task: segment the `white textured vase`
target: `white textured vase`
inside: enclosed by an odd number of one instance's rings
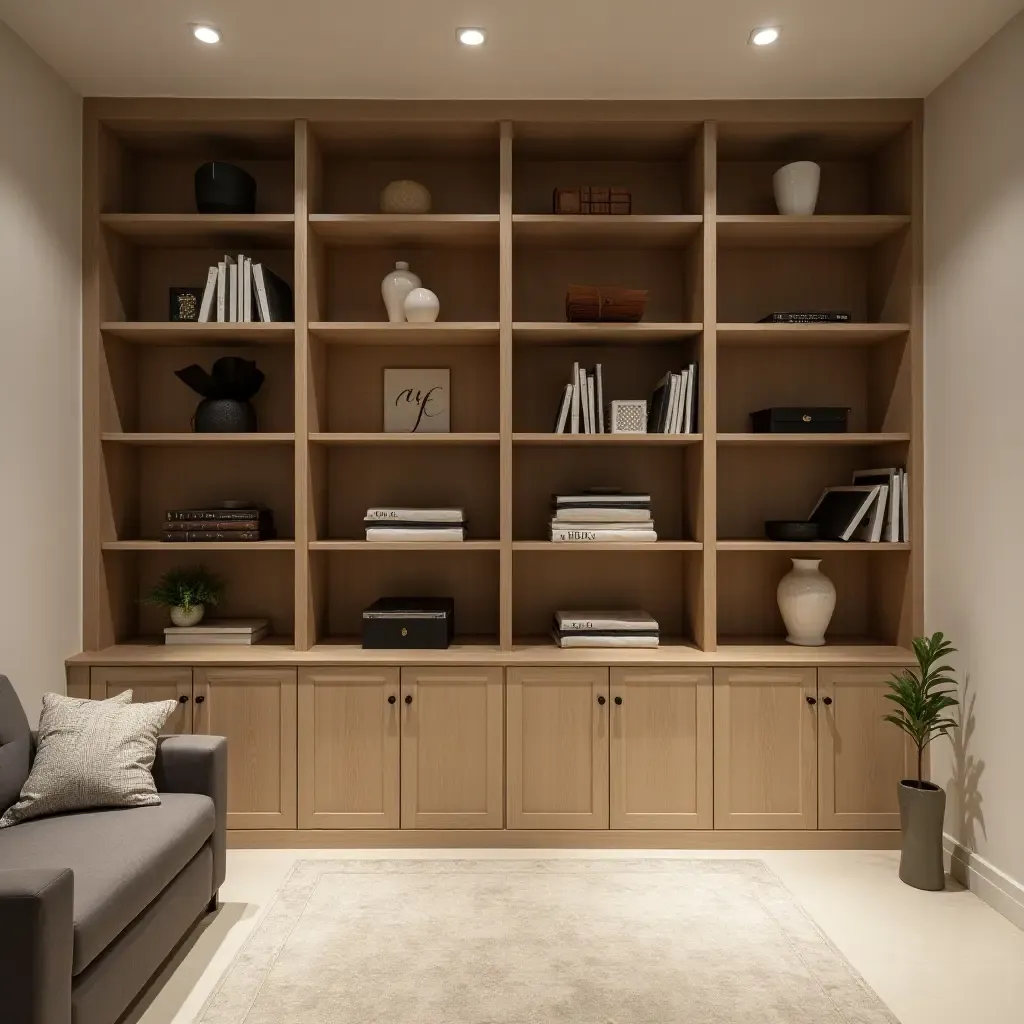
[[[818,195],[820,179],[820,165],[811,161],[800,161],[787,164],[776,171],[773,177],[774,194],[779,213],[785,215],[810,215],[814,213]]]
[[[407,295],[415,288],[420,287],[421,283],[420,278],[409,270],[409,263],[402,261],[395,263],[395,270],[388,273],[382,281],[381,290],[389,321],[393,323],[401,323],[406,321],[404,303]]]
[[[411,289],[404,299],[404,309],[407,320],[412,323],[425,323],[437,321],[439,313],[439,298],[431,290],[421,287]]]
[[[380,212],[387,214],[425,214],[431,211],[431,194],[425,186],[418,182],[410,180],[396,180],[389,183],[380,193]]]
[[[182,606],[172,606],[170,609],[170,617],[173,625],[177,627],[190,627],[198,625],[203,619],[205,612],[205,606],[202,604],[196,604],[186,611]]]
[[[792,558],[792,570],[780,580],[777,589],[778,604],[787,630],[786,642],[800,646],[817,647],[825,644],[825,633],[834,611],[836,600],[836,591],[833,582],[819,570],[820,559],[806,559]]]

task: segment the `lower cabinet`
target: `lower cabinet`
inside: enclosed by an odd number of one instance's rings
[[[91,669],[89,697],[95,700],[104,700],[130,689],[135,702],[151,702],[172,699],[178,701],[179,706],[164,727],[163,732],[169,734],[189,733],[193,731],[193,672],[191,668],[161,667],[106,667]]]

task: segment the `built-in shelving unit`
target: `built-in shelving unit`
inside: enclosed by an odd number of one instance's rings
[[[670,664],[706,658],[717,664],[894,664],[922,624],[921,187],[917,107],[906,103],[572,104],[263,103],[154,100],[92,103],[87,116],[85,162],[85,647],[119,661],[175,660],[180,655],[137,642],[159,632],[160,614],[139,601],[159,573],[182,560],[206,563],[228,580],[225,614],[270,616],[274,641],[233,657],[247,662],[295,657],[385,663],[356,646],[362,608],[385,593],[454,595],[460,644],[418,664]],[[691,435],[554,435],[550,431],[560,392],[576,362],[603,365],[606,399],[647,398],[663,373],[694,361],[700,366],[699,433]],[[912,488],[910,542],[780,544],[763,539],[764,519],[804,517],[822,489],[871,466],[907,465]],[[169,287],[202,286],[207,267],[226,251],[260,258],[295,288],[295,323],[194,324],[166,322]],[[550,494],[607,485],[651,493],[658,543],[563,545],[547,541]],[[266,374],[256,434],[210,435],[189,430],[197,398],[172,375],[175,369],[228,354],[252,357]],[[839,594],[832,632],[851,641],[811,653],[785,647],[774,589],[793,556],[820,557]],[[661,622],[664,645],[655,652],[560,651],[545,637],[557,607],[646,606]],[[386,367],[448,367],[452,375],[452,433],[403,435],[382,431],[382,379]],[[159,539],[164,510],[242,498],[273,507],[280,539],[250,544],[167,544]],[[368,544],[361,519],[367,506],[384,504],[461,505],[467,509],[469,540],[463,544]],[[245,166],[258,182],[258,212],[248,216],[197,215],[192,198],[192,171],[208,158]],[[569,283],[647,288],[647,314],[639,324],[566,324],[563,304]],[[441,298],[441,320],[427,325],[386,323],[380,278],[403,258]],[[772,405],[843,405],[851,410],[847,434],[771,435],[750,433],[749,412]],[[771,172],[793,158],[816,159],[823,168],[818,210],[812,217],[779,216],[772,199]],[[575,184],[620,185],[633,192],[630,216],[555,216],[552,189]],[[433,213],[418,216],[378,214],[379,190],[396,177],[420,180],[432,191]],[[758,322],[773,310],[848,309],[852,323],[791,325]]]

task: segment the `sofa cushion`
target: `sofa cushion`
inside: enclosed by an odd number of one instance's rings
[[[152,902],[196,854],[213,834],[215,818],[213,801],[204,795],[164,793],[161,805],[83,812],[33,820],[0,831],[0,868],[44,867],[69,868],[74,872],[74,941],[72,973],[78,975]]]
[[[28,777],[31,761],[31,735],[28,721],[19,699],[12,685],[6,676],[0,676],[0,815],[17,800],[22,787]]]

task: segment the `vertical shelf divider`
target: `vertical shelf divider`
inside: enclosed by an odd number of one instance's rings
[[[703,541],[701,603],[695,631],[697,644],[705,651],[717,651],[717,330],[717,122],[704,121],[701,145],[703,189],[702,317],[703,321],[700,367],[701,402],[703,419],[701,508],[698,520],[699,539]]]
[[[912,638],[924,634],[924,461],[923,452],[924,430],[924,389],[923,316],[924,294],[923,235],[924,204],[923,185],[923,133],[922,114],[919,110],[910,126],[909,186],[911,199],[911,257],[910,306],[911,434],[908,456],[908,477],[911,485],[909,538],[911,546],[910,630],[902,623],[897,640],[902,647],[910,647]]]
[[[512,267],[513,251],[512,220],[513,126],[509,120],[500,123],[499,190],[499,360],[500,419],[499,492],[500,509],[499,640],[502,650],[511,650],[513,621],[512,485],[513,461],[512,439],[513,421],[513,396]]]
[[[312,484],[310,466],[308,406],[312,398],[310,375],[309,325],[309,224],[312,153],[313,142],[308,120],[299,119],[295,125],[294,321],[295,435],[294,449],[295,551],[294,574],[294,644],[297,651],[308,650],[315,642],[316,625],[311,582],[309,544],[313,522]]]

